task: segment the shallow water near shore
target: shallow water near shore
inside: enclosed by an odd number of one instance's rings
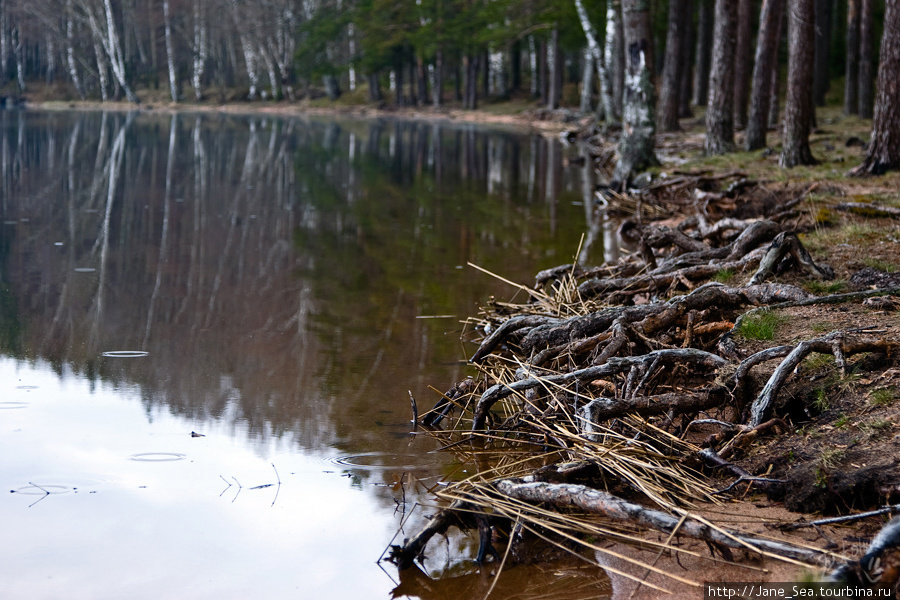
[[[429,551],[428,572],[399,574],[378,560],[397,537],[412,535],[428,513],[426,487],[469,470],[425,435],[410,435],[411,393],[423,412],[439,398],[437,392],[469,374],[463,324],[492,295],[510,298],[515,289],[468,264],[525,284],[541,269],[573,261],[583,234],[582,259],[599,264],[613,230],[589,219],[595,174],[579,160],[582,151],[552,138],[460,125],[380,119],[367,121],[189,114],[0,111],[0,454],[0,506],[6,541],[0,549],[0,595],[4,598],[313,598],[460,597],[485,594],[492,580],[468,563],[478,541],[460,535]],[[499,580],[493,597],[508,597],[524,586],[555,585],[564,598],[595,597],[605,583],[600,569],[569,566],[512,570]]]

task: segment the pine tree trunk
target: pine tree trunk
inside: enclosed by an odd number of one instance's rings
[[[829,74],[830,60],[829,54],[831,43],[831,37],[833,6],[833,0],[815,0],[816,27],[815,32],[815,60],[813,89],[815,106],[825,106],[825,98],[829,88],[830,80]]]
[[[714,0],[700,0],[697,35],[695,82],[694,87],[695,91],[694,102],[697,106],[707,106],[709,91],[709,79],[712,56],[714,20]]]
[[[559,108],[561,96],[562,74],[562,56],[559,41],[559,32],[558,28],[553,28],[551,32],[551,38],[547,53],[547,59],[549,70],[549,85],[547,103],[547,108],[553,110]]]
[[[650,50],[652,42],[649,14],[649,0],[622,0],[625,47],[625,85],[623,107],[623,129],[618,148],[618,158],[613,177],[614,185],[625,186],[636,172],[657,162],[654,154],[655,132],[653,65]]]
[[[873,77],[874,32],[873,13],[873,0],[861,0],[860,21],[859,93],[858,109],[860,118],[873,118],[873,90],[874,86]]]
[[[755,150],[765,147],[772,96],[773,71],[777,71],[778,36],[784,12],[784,0],[763,0],[760,12],[760,26],[757,39],[753,75],[750,110],[746,131],[746,150]]]
[[[679,118],[689,118],[693,116],[691,105],[693,90],[692,63],[692,52],[695,36],[695,29],[693,16],[695,4],[693,0],[685,0],[685,8],[684,21],[685,25],[682,29],[681,56],[679,59],[682,64],[682,73],[680,89]]]
[[[859,114],[859,70],[860,48],[860,0],[847,0],[846,60],[845,67],[844,115]]]
[[[788,81],[782,139],[783,148],[780,158],[780,166],[788,168],[799,165],[816,164],[809,145],[809,137],[812,125],[813,103],[812,88],[815,63],[815,0],[790,0],[788,5],[789,47]]]
[[[680,112],[681,86],[681,80],[683,76],[682,47],[686,25],[686,0],[669,0],[668,27],[666,41],[663,74],[657,111],[658,115],[658,128],[666,133],[680,130],[679,116]]]
[[[863,163],[851,171],[850,175],[882,174],[889,170],[900,170],[900,5],[895,1],[889,0],[886,4],[883,32],[879,59],[877,99],[874,108],[873,130],[866,158]]]
[[[381,102],[383,98],[380,86],[379,78],[377,73],[370,73],[368,76],[368,97],[371,102]]]
[[[604,55],[606,80],[603,85],[609,96],[604,102],[604,106],[608,106],[612,109],[606,112],[606,123],[618,122],[622,118],[624,94],[624,74],[625,68],[624,37],[621,0],[607,0],[607,21],[605,47]]]
[[[706,131],[705,152],[708,156],[734,151],[733,99],[734,87],[734,61],[737,27],[737,15],[732,0],[715,0],[715,29],[711,69],[709,80],[709,95],[706,116]]]
[[[750,84],[751,61],[752,21],[754,4],[753,0],[739,0],[738,11],[738,26],[734,68],[734,77],[733,120],[735,129],[744,129],[747,121],[749,88]]]

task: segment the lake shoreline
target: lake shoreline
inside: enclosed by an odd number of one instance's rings
[[[396,118],[426,121],[471,123],[520,129],[526,127],[530,132],[550,136],[555,136],[567,131],[583,129],[591,124],[593,117],[565,109],[554,111],[536,108],[507,114],[489,112],[482,110],[465,110],[454,108],[412,107],[400,107],[380,108],[368,105],[342,106],[314,106],[304,102],[232,102],[215,104],[205,103],[146,103],[138,105],[123,101],[72,101],[53,100],[26,102],[25,109],[54,110],[77,110],[130,111],[169,113],[210,113],[246,115],[297,116],[332,116],[370,119],[383,118]]]

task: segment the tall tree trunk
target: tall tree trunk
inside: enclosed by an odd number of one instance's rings
[[[889,0],[886,4],[883,33],[879,58],[877,97],[874,109],[873,130],[866,157],[862,164],[851,171],[850,175],[882,174],[889,170],[900,170],[900,6],[897,1]]]
[[[613,182],[625,187],[636,172],[657,162],[654,152],[655,138],[655,108],[652,55],[650,51],[652,42],[649,13],[649,0],[622,0],[625,47],[625,82],[622,133],[618,147],[617,163],[613,175]]]
[[[383,98],[381,90],[378,74],[377,72],[368,74],[368,97],[371,102],[381,102]]]
[[[696,52],[696,64],[694,88],[695,93],[694,102],[697,106],[706,106],[709,93],[709,78],[711,66],[713,41],[714,19],[714,0],[699,0],[699,9]]]
[[[592,88],[587,82],[593,80],[594,68],[598,74],[601,110],[605,118],[610,119],[615,112],[613,104],[608,71],[605,65],[603,53],[596,36],[595,30],[583,6],[582,0],[575,0],[576,8],[588,45],[585,57],[584,82],[582,92],[582,112],[588,112],[590,101],[584,96]]]
[[[439,49],[436,53],[434,68],[434,80],[432,84],[432,102],[435,107],[440,107],[443,103],[444,69],[443,51]]]
[[[607,0],[607,20],[604,59],[605,63],[605,80],[602,86],[609,97],[604,100],[604,105],[612,108],[605,116],[607,123],[618,122],[622,117],[623,112],[625,60],[624,47],[624,37],[621,0]]]
[[[738,21],[737,40],[734,65],[734,76],[733,121],[736,129],[744,129],[747,121],[748,102],[751,67],[751,54],[752,20],[754,4],[753,0],[739,0],[738,11]]]
[[[693,81],[692,70],[693,66],[692,53],[695,36],[695,29],[693,16],[695,4],[693,0],[685,0],[685,27],[682,28],[683,32],[681,47],[682,56],[678,59],[682,62],[682,73],[680,89],[679,114],[680,118],[689,118],[693,116],[691,105],[693,90]]]
[[[845,75],[844,104],[843,110],[845,115],[859,114],[859,73],[860,51],[860,0],[847,0],[847,20],[846,43]]]
[[[825,106],[825,98],[829,88],[830,80],[829,72],[830,62],[829,52],[831,45],[831,37],[833,6],[833,0],[815,0],[815,15],[816,19],[815,36],[815,58],[813,92],[815,106]]]
[[[552,110],[559,108],[562,92],[561,88],[563,79],[562,74],[563,66],[562,55],[559,43],[559,32],[558,28],[554,27],[551,32],[551,39],[547,51],[547,59],[549,70],[549,85],[547,103],[547,107]]]
[[[790,0],[788,5],[789,41],[789,55],[787,93],[782,138],[783,147],[779,162],[782,167],[813,164],[817,162],[812,155],[809,144],[809,137],[812,124],[813,104],[812,89],[815,60],[815,0]]]
[[[582,65],[582,74],[580,100],[579,109],[581,113],[586,114],[592,111],[593,84],[594,80],[595,66],[595,58],[589,47],[586,47],[583,52]]]
[[[81,99],[86,99],[86,93],[79,72],[75,57],[75,50],[74,46],[75,40],[75,34],[74,29],[75,25],[72,0],[67,0],[66,5],[66,58],[69,75],[78,94]]]
[[[758,33],[752,83],[750,110],[746,131],[746,150],[755,150],[765,147],[772,97],[773,71],[777,71],[777,55],[780,27],[784,14],[784,0],[763,0],[760,12],[760,27]]]
[[[201,8],[201,0],[193,0],[193,37],[192,50],[193,54],[192,67],[192,86],[194,90],[195,99],[199,101],[203,99],[202,85],[204,72],[206,64],[208,51],[207,38],[207,25],[205,15]]]
[[[667,33],[662,81],[657,111],[658,127],[661,131],[671,132],[680,130],[679,120],[681,92],[681,81],[683,76],[682,47],[686,25],[686,0],[670,0],[668,15],[668,29]]]
[[[170,9],[170,4],[169,0],[163,0],[164,32],[167,60],[167,65],[170,95],[173,102],[178,102],[178,86],[174,53],[174,46],[172,37],[172,33]]]
[[[708,156],[734,151],[733,99],[734,89],[734,61],[737,27],[737,15],[731,0],[715,0],[715,29],[712,60],[709,81],[709,95],[706,116],[706,131],[705,152]]]
[[[873,90],[874,86],[873,75],[874,32],[873,13],[873,0],[861,0],[860,23],[859,96],[858,106],[860,118],[873,118]]]

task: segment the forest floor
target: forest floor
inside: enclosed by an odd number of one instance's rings
[[[733,530],[773,537],[798,545],[822,548],[849,559],[858,559],[890,514],[836,524],[803,527],[790,531],[777,526],[880,508],[900,501],[900,363],[892,350],[900,340],[900,304],[867,304],[859,301],[768,307],[766,332],[735,328],[734,354],[742,359],[767,348],[798,345],[802,341],[827,337],[830,333],[863,334],[886,340],[888,351],[842,356],[813,352],[793,369],[772,408],[781,423],[729,448],[728,461],[749,474],[781,482],[773,487],[739,483],[722,505],[711,504],[696,511],[711,519],[716,515]],[[657,153],[662,165],[651,170],[652,184],[646,189],[661,198],[687,177],[708,182],[689,191],[694,204],[664,202],[625,209],[625,217],[646,225],[679,227],[700,205],[711,221],[729,218],[749,221],[767,218],[789,198],[800,198],[791,215],[780,223],[782,230],[796,234],[816,263],[831,266],[835,277],[824,281],[792,268],[777,272],[765,281],[794,286],[820,297],[866,290],[900,288],[900,218],[861,205],[869,202],[900,213],[900,174],[851,179],[845,174],[862,160],[872,122],[844,116],[836,106],[818,111],[818,124],[809,141],[818,165],[785,169],[778,166],[778,132],[769,131],[770,150],[704,157],[702,114],[683,121],[683,132],[658,135]],[[482,110],[380,109],[365,105],[330,105],[323,102],[171,103],[146,101],[139,110],[162,111],[178,110],[289,115],[332,114],[456,120],[531,129],[555,136],[569,131],[573,137],[591,138],[603,158],[597,165],[602,172],[610,156],[611,143],[591,127],[591,120],[570,111],[545,111],[523,102],[484,104]],[[685,554],[664,556],[657,566],[702,581],[795,581],[803,570],[796,565],[764,559],[746,550],[745,555],[725,562]],[[605,557],[610,568],[639,571],[625,561],[631,557],[650,564],[659,550],[633,545],[615,545],[624,558]],[[780,361],[768,361],[757,366],[745,385],[752,396],[766,384]],[[710,422],[677,433],[686,441],[701,446],[720,431],[717,423]],[[756,268],[723,268],[710,278],[731,287],[742,285]],[[57,109],[108,108],[134,109],[134,105],[32,101],[29,106]],[[704,470],[709,484],[719,490],[735,482],[735,474],[727,469]],[[698,597],[698,591],[655,574],[647,579],[684,597]],[[740,424],[740,415],[732,411],[694,413]],[[687,291],[703,282],[691,281],[685,290],[674,284],[657,295],[663,299]],[[627,579],[614,577],[615,596],[627,597]],[[677,346],[682,331],[676,327],[661,342]],[[704,550],[703,542],[685,542],[684,549]],[[718,338],[709,338],[700,346],[713,352]],[[652,301],[629,295],[627,304]],[[736,191],[709,182],[732,182]],[[652,598],[657,593],[645,586],[641,593]],[[721,316],[727,322],[738,314]]]

